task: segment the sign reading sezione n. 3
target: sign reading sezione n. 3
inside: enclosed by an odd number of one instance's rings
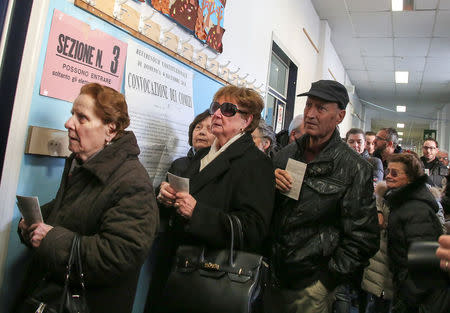
[[[89,25],[58,10],[54,10],[47,48],[39,94],[72,102],[79,93],[81,86],[89,82],[96,82],[120,91],[123,77],[127,48],[127,44],[99,30],[92,30]]]

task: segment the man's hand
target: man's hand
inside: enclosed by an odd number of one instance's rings
[[[286,170],[278,169],[275,170],[276,188],[280,190],[280,191],[287,192],[292,188],[293,179],[292,178]]]

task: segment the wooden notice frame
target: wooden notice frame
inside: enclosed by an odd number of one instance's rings
[[[109,23],[126,31],[132,36],[154,47],[177,60],[200,72],[216,81],[226,85],[230,84],[229,82],[214,74],[182,56],[159,43],[147,37],[116,19],[108,15],[87,3],[82,0],[75,0],[74,5],[94,15]]]

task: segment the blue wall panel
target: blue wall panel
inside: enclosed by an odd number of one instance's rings
[[[43,70],[48,37],[50,29],[53,10],[57,9],[87,23],[94,29],[98,29],[125,42],[135,41],[160,54],[165,55],[158,50],[132,37],[124,31],[76,7],[68,1],[52,0],[46,21],[43,43],[39,51],[40,55],[30,111],[28,125],[38,126],[64,130],[64,123],[69,117],[72,104],[68,102],[39,95],[40,82]],[[64,164],[64,159],[31,155],[17,156],[23,158],[21,167],[17,194],[38,196],[41,204],[46,203],[54,197],[58,188]],[[0,312],[11,312],[11,306],[23,278],[29,255],[27,250],[19,241],[16,230],[20,215],[16,207],[12,224],[3,284],[0,293]],[[191,69],[194,73],[193,89],[195,114],[200,113],[209,107],[213,95],[222,85],[197,71]],[[142,268],[133,313],[139,313],[143,311],[150,278],[151,265],[149,259]],[[187,68],[190,68],[174,59],[172,59]],[[124,91],[124,83],[121,90]]]

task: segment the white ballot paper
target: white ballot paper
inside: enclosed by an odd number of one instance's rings
[[[26,224],[29,226],[36,223],[43,222],[43,220],[39,203],[38,198],[39,197],[34,197],[22,196],[16,195],[18,207],[24,219]]]
[[[289,158],[287,163],[286,170],[289,173],[293,180],[292,187],[288,192],[281,192],[285,195],[293,199],[298,200],[302,185],[304,177],[306,170],[307,164],[293,159]]]
[[[168,177],[168,181],[172,188],[176,190],[178,192],[189,192],[189,180],[190,179],[178,176],[177,176],[169,172],[167,173]]]

